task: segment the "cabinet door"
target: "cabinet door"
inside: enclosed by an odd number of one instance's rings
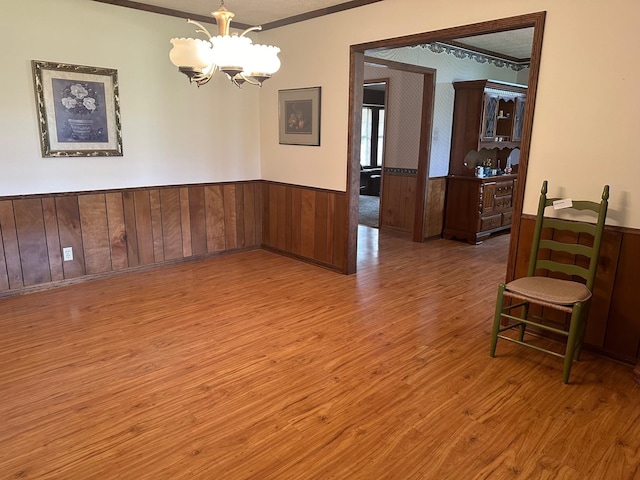
[[[522,137],[525,107],[526,103],[526,97],[519,97],[516,99],[515,110],[515,115],[514,119],[513,128],[512,139],[515,141],[520,141]]]
[[[498,103],[499,99],[496,95],[485,94],[484,99],[483,120],[482,124],[481,141],[486,140],[492,141],[495,140],[496,134]]]
[[[508,141],[512,140],[515,108],[515,97],[500,96],[498,103],[498,113],[496,119],[496,127],[495,131],[496,135],[500,141]]]
[[[485,215],[494,211],[495,207],[496,183],[485,183],[482,187],[482,208],[481,212]]]

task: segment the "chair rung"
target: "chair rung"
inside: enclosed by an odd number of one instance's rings
[[[522,324],[523,326],[523,322],[518,322],[520,323],[512,324],[499,328],[498,332],[502,332],[513,329],[514,328],[519,328]]]
[[[555,325],[560,326],[564,326],[566,323],[554,320],[553,320],[536,315],[532,314],[528,314],[526,318],[533,318],[539,321],[543,321]],[[507,306],[503,306],[502,312],[507,312],[513,309],[521,307],[526,305],[530,302],[523,302],[516,304]],[[501,314],[501,315],[509,318],[521,320],[523,319],[520,317],[514,317],[504,313]]]
[[[528,304],[530,302],[526,301],[522,301],[524,302],[518,303],[513,305],[503,306],[503,311],[507,311],[524,306]]]
[[[565,358],[565,355],[549,350],[521,341],[502,335],[498,335],[498,338],[500,338],[532,349],[550,354],[561,358]]]
[[[562,322],[542,317],[537,315],[530,314],[529,313],[528,318],[532,318],[539,322],[534,324],[539,326],[540,322],[546,322],[547,324],[554,325],[561,327],[561,328],[565,326],[565,322]],[[566,330],[560,330],[565,332],[568,330],[564,329]]]
[[[538,327],[548,331],[554,332],[554,333],[568,337],[568,333],[567,331],[552,327],[536,322],[535,322],[510,315],[502,313],[499,315],[503,318],[507,318],[516,322],[523,323],[527,325]],[[512,328],[516,325],[507,327]]]

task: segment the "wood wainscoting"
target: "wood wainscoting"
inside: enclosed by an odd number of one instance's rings
[[[427,200],[425,211],[424,234],[425,239],[440,237],[442,234],[444,222],[445,200],[447,181],[447,177],[434,177],[428,179]]]
[[[602,244],[585,340],[586,346],[593,350],[626,363],[636,364],[640,356],[640,296],[637,291],[640,280],[640,230],[606,225]],[[516,257],[515,278],[526,276],[535,221],[535,216],[523,215],[520,226],[520,235]]]
[[[262,247],[345,273],[347,269],[347,200],[345,192],[334,191],[272,182],[264,182],[262,193],[263,202]]]
[[[267,181],[263,183],[262,199],[263,203],[262,246],[266,248],[345,273],[347,268],[347,200],[344,192],[298,186]],[[416,171],[398,171],[398,169],[385,169],[381,215],[384,227],[407,232],[412,232],[416,197]],[[425,215],[425,237],[440,236],[442,231],[446,177],[429,179],[427,207]]]
[[[404,232],[411,233],[413,229],[416,199],[417,175],[417,170],[413,169],[395,168],[385,168],[382,178],[382,182],[380,214],[380,229],[391,229]]]
[[[405,232],[412,233],[414,226],[414,215],[416,203],[417,171],[412,169],[405,169],[385,168],[383,179],[381,207],[381,228],[387,228]],[[423,239],[432,238],[441,236],[443,228],[445,197],[447,177],[434,177],[428,179],[427,196],[424,218]]]
[[[258,181],[232,183],[139,188],[103,191],[7,197],[0,199],[0,296],[4,296],[93,277],[138,267],[177,261],[235,250],[261,247],[261,189]],[[64,247],[72,247],[73,260],[63,261]]]

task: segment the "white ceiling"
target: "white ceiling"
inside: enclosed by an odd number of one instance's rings
[[[261,25],[321,9],[347,3],[351,3],[344,0],[226,0],[225,7],[236,15],[232,21],[248,25]],[[135,0],[139,3],[209,17],[212,12],[218,10],[221,0],[144,0],[140,1]],[[212,18],[212,23],[216,22]]]
[[[340,8],[354,8],[362,4],[370,3],[384,0],[225,0],[225,7],[235,14],[232,25],[236,24],[240,28],[257,25],[266,25],[273,22],[285,20],[304,14],[333,7]],[[514,59],[529,59],[533,37],[533,27],[516,30],[456,39],[456,44],[479,48],[485,52],[493,52],[498,56],[505,55]],[[192,15],[202,22],[203,18],[211,18],[211,23],[216,23],[210,13],[219,9],[220,0],[93,0],[101,2],[131,7],[146,6],[153,8],[166,9],[181,13],[183,18]]]
[[[487,52],[495,52],[505,56],[517,59],[530,59],[533,40],[534,27],[526,28],[476,36],[456,39],[456,44],[461,44],[470,47],[474,47]]]

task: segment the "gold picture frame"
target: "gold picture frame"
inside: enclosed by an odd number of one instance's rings
[[[117,70],[113,69],[34,60],[32,64],[42,157],[82,157],[123,156],[119,98],[119,88]]]

